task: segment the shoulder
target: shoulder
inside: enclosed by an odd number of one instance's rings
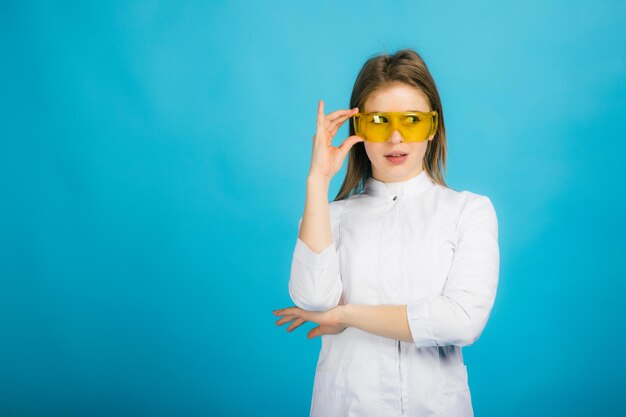
[[[332,201],[329,204],[330,212],[331,216],[340,216],[344,213],[353,212],[351,211],[358,210],[362,207],[368,207],[374,201],[371,196],[365,193],[351,195],[342,200]]]
[[[378,209],[380,202],[376,202],[372,197],[364,193],[349,196],[342,200],[333,201],[329,203],[330,219],[333,228],[345,225],[349,223],[353,225],[355,221],[359,222],[364,221],[368,222],[378,217],[380,213]]]
[[[440,203],[456,208],[460,214],[467,211],[491,211],[495,213],[495,209],[490,198],[488,196],[472,192],[467,190],[459,191],[438,184],[434,184],[433,189]]]
[[[437,192],[442,203],[449,208],[451,212],[455,213],[457,231],[461,236],[467,231],[476,228],[480,228],[489,232],[497,236],[498,224],[497,216],[495,208],[491,200],[488,196],[466,190],[459,191],[439,185],[436,185]]]
[[[344,213],[349,206],[353,205],[354,201],[359,199],[364,196],[359,194],[360,195],[353,195],[346,198],[342,200],[335,200],[329,202],[329,210],[331,223],[339,222],[343,213]]]
[[[354,198],[359,198],[361,195],[354,195],[342,200],[337,200],[329,201],[329,215],[331,226],[333,229],[337,227],[346,208]],[[301,225],[303,219],[304,218],[300,217],[298,224]]]
[[[330,201],[329,204],[329,209],[331,213],[332,216],[333,212],[335,214],[340,214],[344,209],[346,205],[346,203],[348,199],[344,199],[342,200],[338,200]]]

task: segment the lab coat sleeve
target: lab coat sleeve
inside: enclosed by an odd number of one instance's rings
[[[495,210],[489,198],[477,194],[476,197],[467,201],[457,223],[458,239],[444,289],[441,295],[420,300],[407,305],[407,317],[414,342],[418,347],[451,345],[464,346],[470,345],[476,341],[482,332],[489,316],[495,299],[499,275],[498,225]]]
[[[330,309],[338,304],[343,290],[339,266],[339,258],[337,252],[337,239],[340,210],[339,205],[330,203],[330,212],[331,228],[333,232],[333,242],[319,253],[314,252],[298,237],[293,255],[290,278],[288,288],[292,300],[298,307],[311,311],[324,311]],[[298,231],[300,228],[302,219],[299,220]]]

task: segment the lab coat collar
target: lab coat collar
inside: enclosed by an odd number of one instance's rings
[[[393,183],[385,183],[371,177],[367,179],[365,186],[365,193],[375,197],[392,197],[396,195],[404,196],[419,193],[433,185],[433,183],[424,169],[420,174],[406,181]]]

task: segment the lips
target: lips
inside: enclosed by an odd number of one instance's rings
[[[385,154],[385,158],[390,162],[393,164],[400,164],[404,162],[407,158],[407,153],[396,151],[394,151],[387,154]]]

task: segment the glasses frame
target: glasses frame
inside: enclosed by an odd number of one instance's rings
[[[367,141],[380,143],[388,141],[388,138],[384,140],[370,140],[359,130],[359,119],[362,117],[382,116],[388,118],[392,124],[397,124],[397,120],[402,116],[409,116],[413,115],[425,117],[430,117],[431,129],[425,138],[421,140],[408,140],[401,131],[401,127],[393,130],[398,130],[403,136],[405,142],[422,142],[428,139],[432,135],[436,134],[438,127],[438,112],[435,110],[426,112],[417,111],[395,112],[380,112],[358,113],[352,116],[353,127],[356,135],[360,136]]]

